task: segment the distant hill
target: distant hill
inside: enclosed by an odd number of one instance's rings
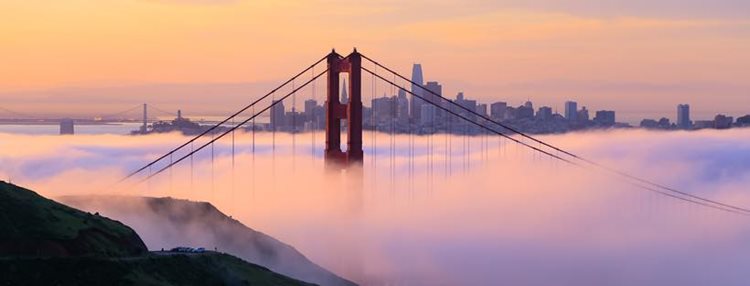
[[[211,285],[267,285],[272,286],[299,285],[313,285],[275,273],[263,267],[248,263],[242,260],[226,254],[209,253],[190,255],[150,255],[127,258],[75,257],[61,258],[38,258],[0,259],[0,285],[157,285],[194,286]]]
[[[141,255],[147,253],[147,249],[144,243],[131,228],[121,223],[101,216],[80,211],[45,198],[32,191],[0,181],[0,255],[5,256],[11,255],[22,256],[80,256],[87,255],[110,256],[126,256]]]
[[[249,263],[233,256],[213,252],[199,253],[177,253],[163,252],[149,253],[140,237],[129,226],[96,214],[90,214],[55,202],[26,189],[0,181],[0,285],[234,285],[314,285],[276,273],[264,267]]]
[[[209,203],[167,198],[154,198],[123,196],[70,196],[58,198],[63,202],[72,206],[91,211],[97,211],[122,221],[136,229],[151,248],[171,247],[180,245],[191,246],[203,246],[210,250],[217,246],[219,251],[233,254],[251,262],[260,264],[272,270],[294,278],[323,285],[355,285],[354,283],[338,276],[315,264],[294,248],[263,233],[256,231],[225,215]]]

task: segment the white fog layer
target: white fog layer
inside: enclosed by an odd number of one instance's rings
[[[322,156],[323,134],[256,134],[254,146],[251,134],[237,132],[234,160],[229,136],[214,145],[212,161],[210,147],[144,183],[135,183],[164,165],[164,161],[123,184],[115,183],[125,175],[190,138],[175,134],[140,136],[92,135],[54,136],[0,135],[0,149],[13,151],[0,153],[0,177],[51,198],[73,195],[95,195],[167,197],[207,202],[247,226],[293,246],[313,262],[345,278],[364,285],[395,283],[420,285],[746,285],[750,274],[745,268],[750,262],[750,218],[681,201],[640,189],[587,168],[574,167],[494,137],[415,137],[365,133],[365,161],[361,170],[325,171]],[[541,136],[542,139],[594,161],[693,194],[744,207],[750,206],[750,129],[688,132],[608,131]],[[192,230],[190,240],[178,235],[160,235],[168,227],[163,220],[139,220],[131,214],[118,218],[115,211],[109,216],[131,224],[152,250],[191,243],[210,248],[224,248],[199,230]],[[177,159],[186,152],[178,152],[172,159]]]

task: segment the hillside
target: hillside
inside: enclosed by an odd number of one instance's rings
[[[324,285],[356,285],[338,276],[315,264],[294,248],[263,233],[256,231],[225,215],[209,203],[188,201],[169,198],[152,198],[121,196],[70,196],[58,198],[65,203],[89,211],[97,211],[122,221],[136,229],[149,247],[153,249],[166,248],[179,245],[194,246],[203,246],[209,249],[216,247],[222,252],[230,253],[248,261],[262,265],[282,274],[298,279]]]
[[[213,252],[197,253],[148,252],[144,243],[135,231],[126,225],[99,215],[86,213],[45,198],[32,191],[0,181],[0,285],[296,285],[313,285],[274,272],[264,267],[246,262],[233,256]]]
[[[81,256],[85,255],[110,256],[125,256],[140,255],[147,252],[146,246],[136,233],[129,227],[119,222],[98,215],[83,212],[42,197],[34,192],[5,182],[0,181],[0,256]]]
[[[186,286],[195,285],[272,285],[276,286],[295,285],[313,285],[275,273],[263,267],[251,264],[226,254],[207,253],[192,255],[149,255],[124,259],[88,257],[0,259],[0,284],[5,285],[176,285]]]

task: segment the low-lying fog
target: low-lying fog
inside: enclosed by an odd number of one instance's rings
[[[87,135],[63,136],[31,136],[0,134],[0,177],[52,197],[71,194],[113,194],[174,197],[211,202],[221,210],[253,228],[291,244],[315,262],[347,278],[363,284],[401,283],[405,285],[746,285],[750,279],[750,218],[693,205],[645,191],[582,168],[574,167],[531,152],[496,137],[475,137],[468,142],[464,137],[415,137],[365,133],[365,168],[336,173],[326,171],[322,160],[323,134],[256,134],[254,153],[251,133],[237,133],[234,162],[231,155],[231,137],[225,137],[215,147],[213,164],[210,147],[145,183],[113,185],[124,175],[188,139],[176,134],[141,136]],[[621,131],[578,133],[540,137],[550,142],[601,163],[688,192],[750,208],[750,129],[722,131],[674,132]],[[410,159],[410,142],[414,142],[414,161]],[[446,162],[446,145],[452,150]],[[155,172],[163,163],[144,173]],[[378,145],[373,156],[373,142]]]

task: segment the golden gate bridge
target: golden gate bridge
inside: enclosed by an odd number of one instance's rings
[[[214,143],[229,135],[232,139],[232,168],[234,168],[235,144],[235,130],[252,125],[253,149],[255,153],[255,121],[259,116],[269,113],[274,107],[291,98],[293,107],[296,108],[296,95],[312,84],[311,96],[315,97],[315,83],[319,79],[326,76],[325,125],[325,142],[323,156],[326,168],[335,171],[366,168],[364,161],[362,83],[363,72],[371,77],[373,99],[376,93],[376,80],[391,88],[400,90],[412,96],[412,100],[420,100],[446,115],[448,123],[457,121],[481,130],[482,134],[496,136],[539,155],[572,167],[605,174],[625,183],[638,190],[647,191],[675,200],[685,202],[702,207],[745,216],[750,216],[750,209],[693,194],[596,162],[514,128],[444,97],[440,94],[409,79],[398,72],[355,50],[344,57],[334,50],[268,92],[204,131],[129,173],[117,184],[142,183],[160,175],[188,159],[192,168],[193,156],[205,149],[210,149],[212,161],[214,157]],[[415,153],[413,136],[431,136],[436,134],[418,134],[409,130],[409,175],[413,174],[415,166],[413,157]],[[340,73],[349,80],[348,92],[349,100],[345,104],[340,101]],[[451,152],[446,151],[445,165],[447,175]],[[346,148],[342,149],[342,129],[346,130]],[[395,144],[391,138],[390,158],[392,163],[395,155],[393,149]],[[375,151],[375,132],[372,133],[372,155]],[[419,88],[421,92],[407,89],[404,84]],[[427,172],[431,172],[434,167],[431,157]],[[314,70],[325,62],[325,68],[318,72]],[[447,136],[445,145],[451,145]],[[292,129],[293,139],[296,131]],[[314,131],[312,141],[315,145]],[[302,78],[309,74],[309,78]]]

